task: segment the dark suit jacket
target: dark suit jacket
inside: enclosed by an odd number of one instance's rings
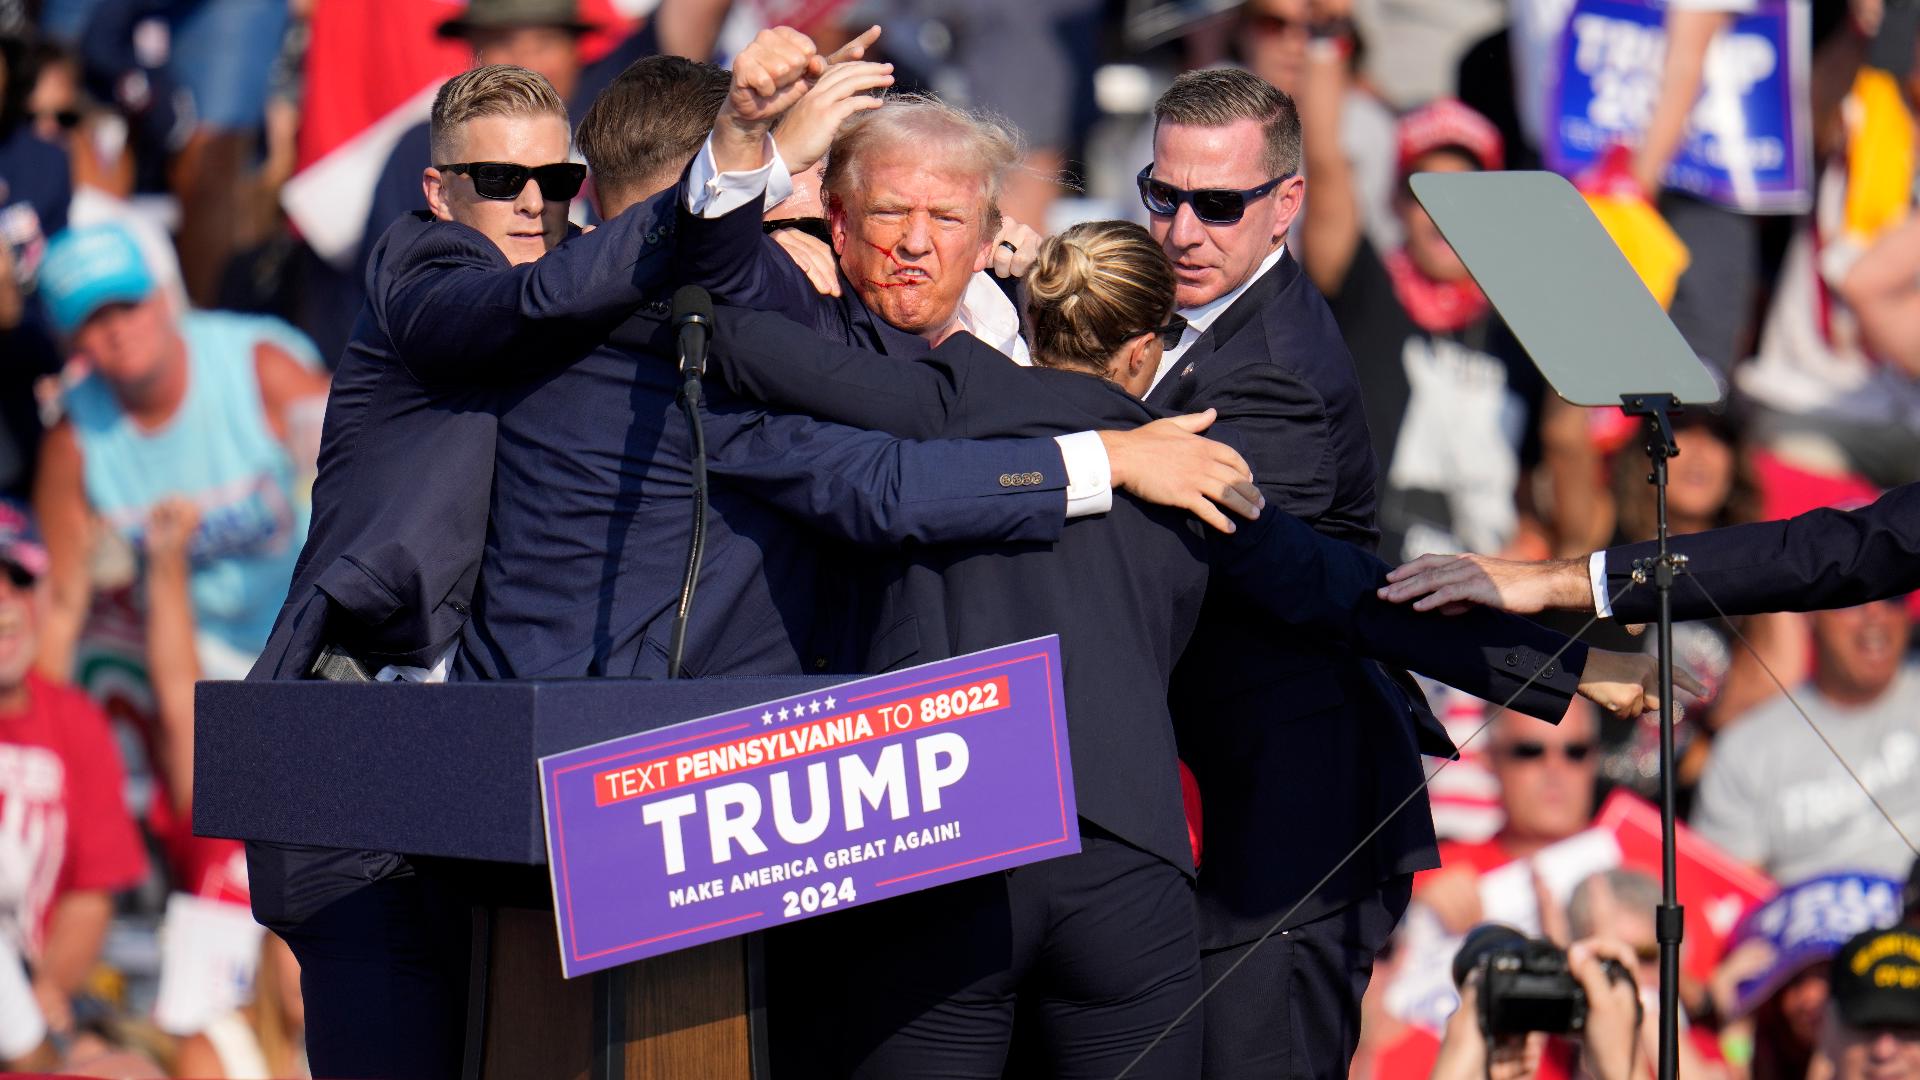
[[[916,625],[921,662],[1049,633],[1059,633],[1079,805],[1083,818],[1183,868],[1191,868],[1166,699],[1168,679],[1191,634],[1211,571],[1271,622],[1420,669],[1478,694],[1507,696],[1564,640],[1515,617],[1413,618],[1374,597],[1387,567],[1361,548],[1321,536],[1291,515],[1273,510],[1229,537],[1203,530],[1183,513],[1146,505],[1121,494],[1107,516],[1070,521],[1057,545],[916,548],[881,608],[885,625]],[[955,335],[918,362],[906,363],[831,345],[774,315],[721,310],[715,364],[732,389],[763,400],[906,436],[1033,436],[1143,424],[1159,414],[1104,380],[1071,372],[1021,368],[968,335]],[[1576,644],[1553,675],[1529,688],[1515,707],[1556,718],[1564,712],[1586,653]]]
[[[372,662],[421,662],[449,644],[467,618],[484,539],[495,434],[493,397],[502,386],[582,355],[663,285],[671,265],[672,192],[631,208],[591,234],[573,237],[533,264],[512,267],[491,241],[467,226],[410,214],[393,224],[376,249],[367,274],[369,298],[334,376],[326,411],[310,527],[288,597],[251,678],[301,678],[321,645],[333,640]]]
[[[513,393],[501,408],[492,511],[475,614],[463,642],[459,671],[469,677],[517,678],[600,675],[662,676],[690,529],[690,440],[676,397],[678,377],[666,354],[663,308],[631,317],[600,350]],[[817,619],[861,602],[820,574],[821,538],[883,548],[946,540],[1045,542],[1058,537],[1065,517],[1065,475],[1058,446],[1049,438],[916,443],[749,406],[716,387],[704,415],[712,492],[705,554],[686,644],[686,670],[695,675],[742,675],[859,670],[847,634],[857,619]]]
[[[1452,747],[1420,696],[1390,684],[1355,658],[1330,659],[1317,642],[1264,620],[1231,590],[1215,587],[1193,643],[1175,676],[1172,701],[1183,755],[1199,783],[1207,809],[1207,856],[1199,891],[1203,948],[1219,948],[1253,939],[1291,909],[1290,926],[1322,916],[1372,892],[1385,879],[1437,865],[1437,850],[1425,796],[1394,810],[1424,780],[1419,750],[1446,754]],[[1376,466],[1353,363],[1324,299],[1289,253],[1263,275],[1191,346],[1148,397],[1151,404],[1183,413],[1214,407],[1243,434],[1248,462],[1270,505],[1297,515],[1325,535],[1373,546]],[[1362,850],[1317,892],[1309,892],[1355,848]],[[1382,820],[1386,826],[1362,847],[1362,839]]]
[[[1713,619],[1719,610],[1730,616],[1772,611],[1804,611],[1845,607],[1901,595],[1920,588],[1920,483],[1892,489],[1867,507],[1852,511],[1817,509],[1788,520],[1755,523],[1671,538],[1670,549],[1689,558],[1671,593],[1674,619]],[[1633,562],[1657,555],[1656,542],[1610,548],[1606,553],[1607,586],[1617,621],[1643,623],[1657,619],[1657,593],[1651,584],[1630,586]]]

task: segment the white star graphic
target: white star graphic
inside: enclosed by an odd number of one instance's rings
[[[835,699],[830,695],[824,699],[825,707],[830,710],[834,708],[835,703]]]
[[[821,703],[818,699],[814,699],[809,704],[809,713],[816,715],[821,711]]]
[[[784,723],[789,717],[789,710],[783,706],[778,712],[779,719]]]
[[[773,721],[773,715],[771,711],[767,711],[762,714],[763,725],[771,725]]]

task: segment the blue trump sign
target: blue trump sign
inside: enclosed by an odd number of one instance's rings
[[[1811,175],[1807,106],[1809,5],[1762,0],[1755,12],[1739,17],[1711,43],[1705,58],[1702,88],[1681,145],[1664,178],[1666,186],[1747,212],[1800,212],[1811,206]],[[1559,84],[1549,114],[1544,151],[1549,167],[1569,177],[1586,170],[1614,143],[1635,143],[1649,124],[1660,91],[1666,47],[1665,4],[1657,0],[1577,0],[1563,32],[1559,56]]]

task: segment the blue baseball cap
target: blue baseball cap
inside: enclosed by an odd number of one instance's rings
[[[1868,874],[1838,873],[1813,878],[1790,886],[1747,915],[1736,928],[1729,942],[1729,952],[1751,941],[1765,942],[1772,955],[1762,970],[1740,981],[1735,988],[1734,1016],[1746,1016],[1811,965],[1831,959],[1857,934],[1897,922],[1901,909],[1901,883],[1890,879]]]
[[[148,298],[155,291],[155,280],[133,235],[123,225],[109,223],[67,229],[50,241],[39,272],[39,290],[51,320],[60,335],[70,335],[101,307],[112,303],[137,302]]]

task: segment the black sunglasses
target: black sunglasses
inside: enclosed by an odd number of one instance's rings
[[[1241,190],[1227,189],[1182,189],[1152,177],[1153,163],[1149,162],[1136,177],[1143,203],[1149,212],[1157,216],[1174,216],[1182,203],[1191,204],[1196,215],[1202,222],[1213,224],[1233,224],[1241,219],[1249,202],[1267,194],[1295,174],[1286,173],[1254,188]]]
[[[78,127],[82,119],[81,113],[76,110],[54,110],[38,112],[31,114],[31,119],[36,123],[49,118],[62,130],[71,131]]]
[[[514,163],[498,162],[469,162],[434,166],[443,172],[468,175],[472,180],[476,194],[484,198],[496,200],[512,200],[520,195],[529,179],[535,180],[545,201],[569,201],[578,194],[586,175],[586,165],[574,162],[563,162],[531,167]]]
[[[1187,318],[1176,313],[1172,315],[1169,322],[1161,326],[1140,330],[1127,335],[1129,339],[1140,334],[1153,334],[1158,336],[1163,349],[1170,350],[1177,347],[1188,325]]]
[[[1505,746],[1503,753],[1514,760],[1525,761],[1539,760],[1547,756],[1549,748],[1545,744],[1535,741],[1518,741]],[[1594,750],[1593,744],[1584,742],[1562,744],[1559,748],[1565,759],[1572,763],[1582,763]]]

